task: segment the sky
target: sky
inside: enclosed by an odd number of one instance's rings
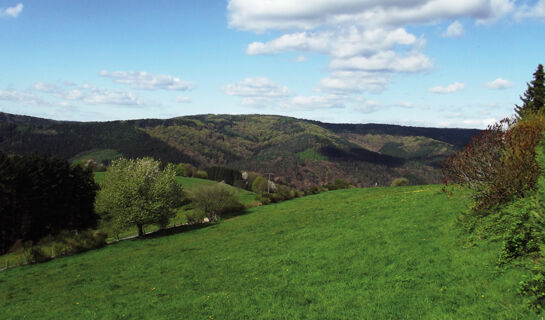
[[[545,0],[520,1],[516,0],[208,0],[155,1],[49,0],[20,1],[0,0],[0,111],[60,120],[93,121],[171,117],[200,114],[275,114],[336,123],[379,123],[437,127],[484,128],[489,124],[514,114],[514,109],[538,65],[545,62]]]

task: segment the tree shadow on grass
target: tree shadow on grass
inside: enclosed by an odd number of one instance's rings
[[[189,231],[196,230],[208,227],[217,224],[210,222],[200,222],[198,223],[188,224],[170,227],[145,234],[145,235],[139,238],[134,239],[151,239],[176,234]]]
[[[221,219],[230,219],[245,215],[249,213],[249,211],[245,208],[244,208],[231,212],[223,214],[222,213]]]

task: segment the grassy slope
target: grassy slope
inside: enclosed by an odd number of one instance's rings
[[[522,271],[511,269],[498,274],[494,264],[498,244],[492,243],[466,249],[456,236],[455,218],[466,206],[460,199],[447,199],[437,186],[422,187],[409,187],[341,190],[251,209],[249,214],[230,219],[213,226],[162,238],[127,241],[83,254],[57,259],[44,264],[22,267],[0,272],[0,318],[60,318],[113,319],[117,318],[224,319],[327,319],[344,318],[367,319],[469,319],[531,318],[514,289]]]

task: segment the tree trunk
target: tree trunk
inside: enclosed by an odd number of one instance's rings
[[[138,230],[138,237],[142,237],[144,234],[143,229],[143,225],[141,224],[137,224]]]

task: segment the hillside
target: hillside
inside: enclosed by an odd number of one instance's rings
[[[515,289],[516,283],[526,271],[515,267],[498,272],[495,263],[500,242],[483,242],[478,246],[465,246],[454,225],[455,219],[470,204],[462,199],[450,199],[436,186],[415,187],[350,189],[335,191],[251,209],[248,214],[225,220],[216,225],[165,237],[126,241],[82,254],[58,259],[42,264],[11,269],[0,273],[0,319],[34,318],[47,319],[72,318],[101,319],[107,318],[225,319],[537,319],[537,315],[530,313]]]
[[[136,157],[149,156],[168,162],[188,162],[202,168],[214,165],[226,166],[242,170],[274,173],[276,179],[298,187],[330,182],[337,178],[343,178],[359,186],[388,185],[395,177],[406,176],[412,184],[438,183],[440,176],[439,164],[442,159],[467,143],[479,130],[426,128],[373,124],[331,124],[278,116],[252,115],[209,115],[189,116],[163,120],[154,119],[102,122],[73,122],[57,121],[0,113],[0,151],[24,154],[38,152],[73,160],[93,158],[106,162],[115,156]]]

